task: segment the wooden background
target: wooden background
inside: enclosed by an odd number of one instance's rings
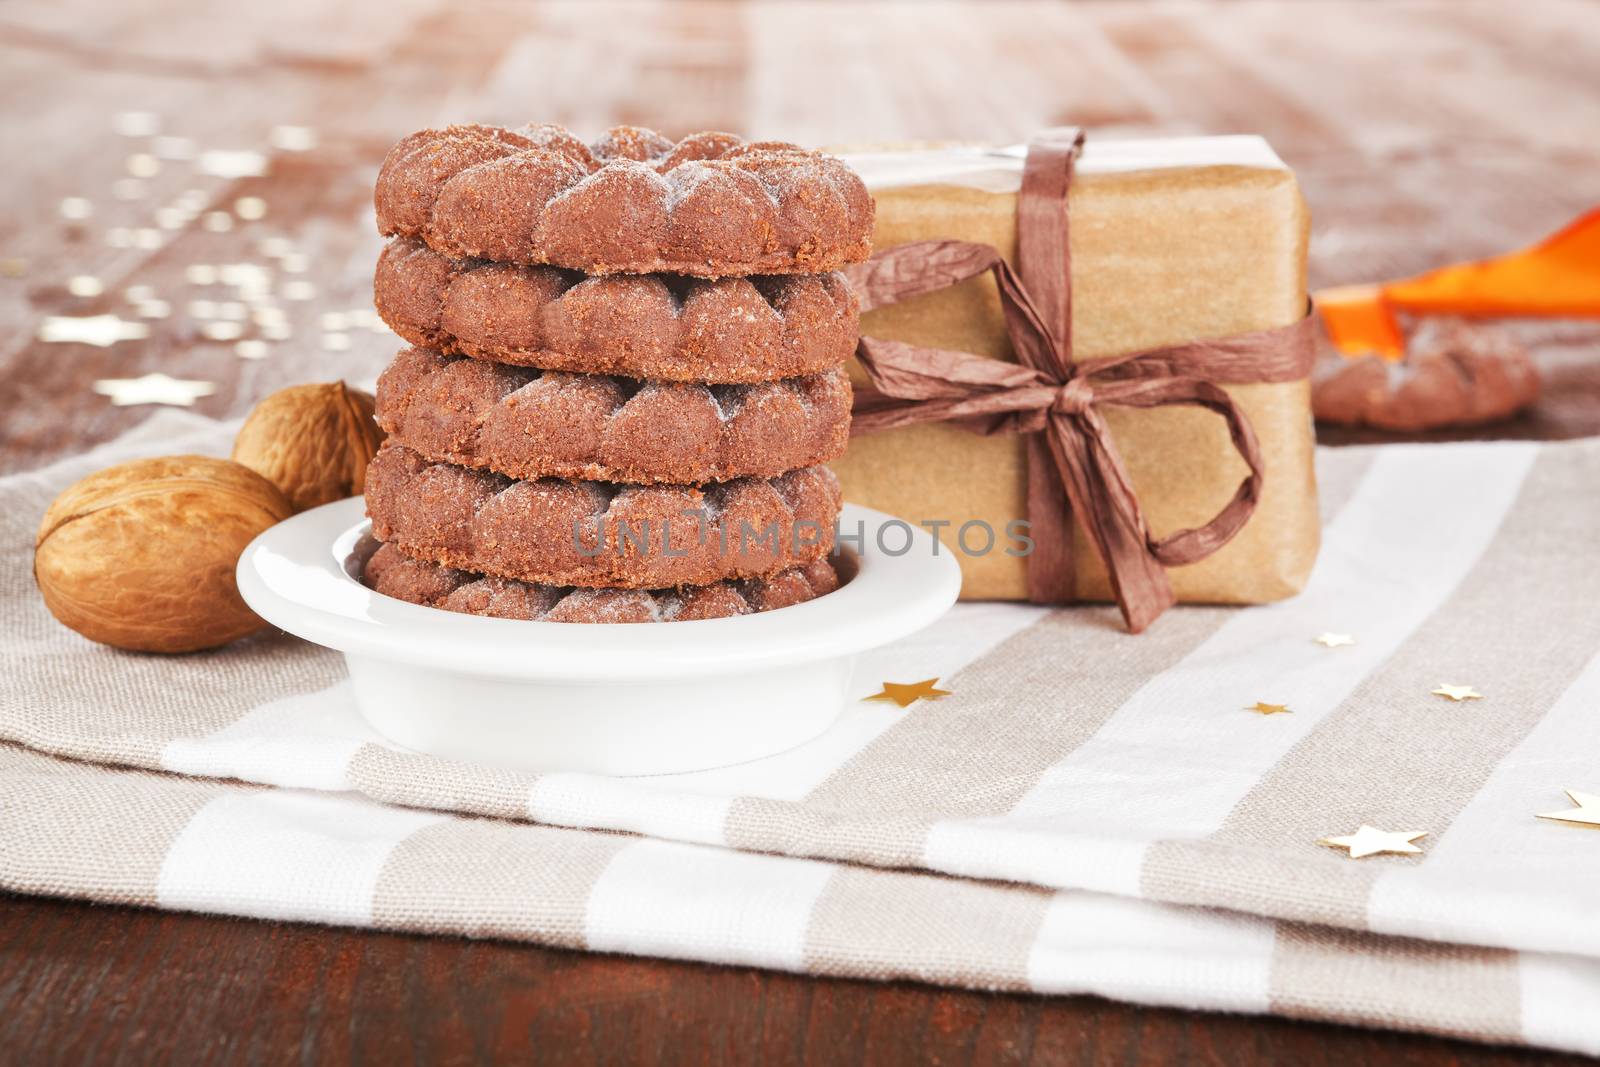
[[[217,384],[196,410],[235,416],[277,386],[311,380],[371,380],[396,344],[363,320],[379,241],[371,225],[370,185],[387,146],[414,128],[451,121],[560,121],[589,136],[616,122],[655,126],[675,135],[706,127],[815,144],[953,138],[1016,142],[1041,125],[1073,121],[1104,135],[1263,132],[1298,173],[1315,216],[1311,271],[1314,286],[1382,279],[1528,244],[1594,204],[1600,182],[1600,6],[1579,0],[1247,3],[489,3],[440,0],[60,2],[13,0],[0,7],[0,148],[6,170],[0,230],[0,469],[27,469],[113,436],[148,414],[92,394],[94,380],[158,371]],[[467,1060],[534,1047],[552,1061],[1081,1062],[1513,1062],[1518,1053],[1309,1024],[1140,1009],[1086,998],[998,997],[452,941],[140,912],[0,898],[0,1060]],[[1491,435],[1556,437],[1600,432],[1600,331],[1586,323],[1523,326],[1547,374],[1546,394],[1533,412]],[[48,317],[101,314],[147,324],[151,336],[103,347],[40,341]],[[229,263],[271,270],[266,292],[192,282]],[[231,178],[205,172],[199,152],[259,153],[263,175]],[[170,315],[140,319],[132,287],[168,304]],[[232,317],[265,358],[241,359],[230,337]],[[261,220],[236,218],[239,197],[265,201]],[[162,139],[139,131],[129,111],[153,115]]]

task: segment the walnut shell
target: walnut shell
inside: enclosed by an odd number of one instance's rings
[[[274,393],[262,400],[246,419],[235,440],[232,458],[275,483],[299,512],[362,492],[367,467],[383,437],[373,418],[374,400],[371,395],[336,382],[293,386]]]
[[[64,491],[47,509],[36,538],[33,573],[48,608],[59,621],[91,640],[130,650],[177,653],[219,646],[260,629],[266,624],[248,609],[236,588],[235,569],[242,550],[257,534],[294,513],[289,502],[274,484],[240,464],[208,457],[185,455],[131,461],[86,477]]]

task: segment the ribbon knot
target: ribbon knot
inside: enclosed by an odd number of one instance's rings
[[[1259,442],[1243,413],[1220,383],[1300,380],[1308,376],[1315,353],[1310,314],[1290,326],[1078,363],[1072,361],[1067,191],[1083,134],[1071,128],[1047,131],[1030,143],[1018,203],[1018,274],[992,246],[952,240],[923,241],[891,248],[846,271],[865,311],[943,289],[993,272],[1016,363],[868,337],[861,338],[856,356],[869,381],[855,392],[853,435],[923,422],[951,422],[979,434],[1026,434],[1029,457],[1028,515],[1035,547],[1028,563],[1029,599],[1045,604],[1075,600],[1071,521],[1076,516],[1104,562],[1128,629],[1139,633],[1175,601],[1164,567],[1196,562],[1217,551],[1242,529],[1260,498],[1265,476]],[[1196,404],[1224,417],[1234,446],[1250,469],[1230,501],[1205,525],[1154,538],[1099,409],[1107,404],[1135,408]]]
[[[1094,390],[1084,377],[1074,375],[1059,387],[1050,409],[1052,412],[1068,415],[1080,415],[1086,412],[1094,402]]]

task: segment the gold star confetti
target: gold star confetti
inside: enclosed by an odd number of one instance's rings
[[[113,314],[81,317],[50,316],[41,322],[36,335],[38,340],[47,343],[79,343],[107,347],[120,341],[146,339],[150,334],[149,327],[141,323],[124,320]]]
[[[1469,685],[1454,685],[1446,683],[1441,683],[1438,687],[1430,692],[1434,695],[1438,695],[1456,702],[1472,699],[1482,699],[1483,695]]]
[[[268,159],[260,153],[246,150],[231,151],[227,150],[207,150],[200,153],[196,167],[202,174],[229,179],[264,176],[267,172]]]
[[[1285,704],[1272,704],[1259,701],[1252,705],[1246,706],[1244,710],[1255,712],[1265,716],[1282,713],[1292,713],[1291,709]]]
[[[224,264],[219,267],[217,274],[222,283],[240,291],[241,296],[264,295],[271,290],[272,272],[259,264],[247,262]]]
[[[345,313],[345,318],[351,327],[365,327],[376,332],[388,332],[387,326],[372,308],[355,308]]]
[[[299,152],[308,151],[316,147],[317,141],[316,131],[308,127],[288,125],[281,125],[273,128],[269,136],[269,142],[273,148],[283,151]]]
[[[1536,818],[1562,822],[1574,825],[1600,828],[1600,795],[1590,794],[1572,790],[1565,790],[1566,794],[1576,807],[1562,811],[1537,814]]]
[[[1353,635],[1342,633],[1326,632],[1313,639],[1317,643],[1329,648],[1352,646],[1356,643]]]
[[[114,406],[157,404],[189,407],[197,398],[213,394],[217,387],[210,381],[174,379],[162,373],[153,373],[131,379],[104,379],[96,381],[93,388],[96,393],[109,397]]]
[[[1351,859],[1358,859],[1377,854],[1390,853],[1401,854],[1422,852],[1412,842],[1427,835],[1427,831],[1384,831],[1362,824],[1354,834],[1319,839],[1318,843],[1325,846],[1347,849]]]
[[[890,701],[902,708],[908,707],[920,699],[936,699],[945,695],[949,695],[950,691],[935,688],[936,677],[909,684],[883,682],[881,691],[863,699]]]
[[[0,273],[7,277],[16,278],[23,277],[27,269],[27,262],[19,258],[7,258],[0,261]]]
[[[197,144],[191,138],[172,136],[158,136],[152,142],[152,152],[160,159],[179,161],[187,161],[195,158],[197,151]]]
[[[228,342],[235,341],[243,337],[245,331],[242,323],[230,321],[219,321],[207,322],[201,329],[201,333],[207,340]]]
[[[159,116],[149,112],[124,112],[116,115],[113,120],[113,127],[116,133],[129,137],[148,137],[158,132],[160,124]]]

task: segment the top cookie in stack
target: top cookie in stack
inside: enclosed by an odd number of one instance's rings
[[[391,439],[369,469],[366,501],[381,548],[366,566],[367,581],[380,591],[412,601],[481,614],[566,621],[659,621],[747,613],[809,599],[837,585],[828,557],[840,502],[839,485],[823,463],[841,453],[848,438],[850,391],[842,366],[856,344],[858,305],[836,268],[867,256],[873,205],[860,179],[838,159],[778,143],[745,143],[729,134],[701,133],[674,143],[649,130],[622,127],[587,145],[559,127],[460,126],[414,133],[392,149],[379,175],[375,198],[379,228],[393,239],[380,258],[375,281],[376,308],[392,328],[415,347],[401,352],[379,380],[377,418]]]
[[[860,178],[838,159],[779,142],[746,143],[729,133],[703,132],[674,143],[651,130],[620,126],[588,146],[560,126],[546,125],[516,130],[467,124],[412,134],[392,149],[378,177],[375,200],[379,230],[387,236],[419,237],[442,255],[528,265],[549,264],[595,275],[663,272],[709,278],[763,274],[821,273],[867,258],[873,219],[873,204]]]

